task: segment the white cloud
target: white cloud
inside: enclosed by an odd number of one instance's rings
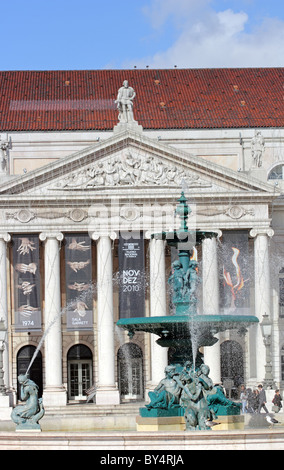
[[[153,28],[157,30],[161,29],[164,25],[169,18],[173,23],[174,23],[176,27],[180,27],[190,18],[194,17],[195,14],[208,6],[211,0],[152,0],[152,3],[143,9],[144,13],[149,19]]]
[[[276,18],[265,18],[260,25],[247,31],[247,26],[249,18],[246,12],[236,12],[231,9],[217,12],[210,8],[210,0],[167,0],[153,0],[152,8],[147,10],[146,14],[151,18],[153,28],[162,29],[166,22],[172,21],[178,32],[172,45],[166,50],[157,51],[152,57],[146,57],[142,59],[134,59],[138,67],[144,67],[148,64],[153,68],[170,68],[174,66],[198,68],[207,67],[270,67],[284,66],[284,21]]]

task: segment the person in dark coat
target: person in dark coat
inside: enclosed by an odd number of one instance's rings
[[[279,412],[282,407],[282,397],[281,397],[279,389],[277,389],[276,391],[275,389],[275,394],[273,399],[272,402],[275,408],[274,412]]]
[[[261,412],[262,407],[267,414],[269,412],[266,406],[266,402],[267,402],[265,390],[264,390],[262,384],[258,385],[259,395],[259,400],[258,413],[262,413]]]
[[[247,412],[250,413],[254,413],[255,411],[255,398],[253,392],[251,388],[248,388],[247,391],[247,398],[248,396],[247,403]]]

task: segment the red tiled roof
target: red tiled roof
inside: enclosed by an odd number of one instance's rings
[[[153,70],[149,69],[76,71],[0,71],[0,131],[52,131],[75,130],[110,130],[118,121],[118,114],[114,103],[118,90],[126,78],[137,93],[134,103],[134,118],[146,129],[170,129],[272,127],[284,127],[284,68],[244,68],[242,69],[171,69]]]

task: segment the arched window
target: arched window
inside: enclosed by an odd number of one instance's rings
[[[93,358],[91,350],[86,346],[82,344],[77,344],[70,348],[68,352],[67,358],[68,370],[68,398],[71,400],[86,400],[87,397],[85,392],[93,385],[92,366],[92,358]]]
[[[122,399],[129,400],[141,400],[143,397],[143,354],[141,348],[137,345],[133,343],[127,343],[120,347],[118,351],[117,357],[118,361],[118,382],[120,394]]]
[[[17,355],[17,377],[22,374],[25,374],[29,366],[31,360],[36,350],[36,347],[32,345],[23,346],[19,351]],[[42,367],[42,355],[40,351],[38,351],[37,355],[33,362],[28,374],[30,379],[34,381],[39,388],[39,397],[42,397],[43,388]],[[18,399],[20,396],[19,383],[18,385]]]
[[[270,172],[268,176],[268,180],[284,180],[284,164],[282,163],[283,164],[279,164],[273,168]]]
[[[228,341],[224,341],[221,345],[221,370],[222,382],[228,381],[232,381],[232,387],[236,389],[240,384],[244,383],[244,367],[243,350],[241,346],[237,341],[230,340]]]

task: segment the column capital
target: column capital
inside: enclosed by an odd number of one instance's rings
[[[255,228],[251,229],[249,233],[250,237],[254,238],[258,236],[259,235],[265,235],[271,238],[272,238],[274,234],[274,230],[270,227],[264,227],[260,228]]]
[[[103,232],[93,232],[89,234],[92,240],[96,241],[103,237],[107,237],[111,239],[112,240],[114,240],[118,238],[118,233],[114,231],[110,232],[107,231]]]
[[[0,239],[2,239],[7,243],[11,241],[11,235],[9,233],[5,232],[1,232],[0,235]]]
[[[48,239],[57,239],[55,240],[62,242],[64,238],[64,234],[56,231],[57,232],[43,232],[39,234],[39,237],[40,241],[45,241]]]
[[[222,230],[218,229],[213,229],[213,230],[209,228],[205,228],[204,231],[204,237],[202,241],[209,239],[213,239],[215,238],[219,239],[221,238],[223,234]],[[217,235],[215,235],[214,234],[212,238],[212,233]],[[208,232],[208,234],[205,233]]]

